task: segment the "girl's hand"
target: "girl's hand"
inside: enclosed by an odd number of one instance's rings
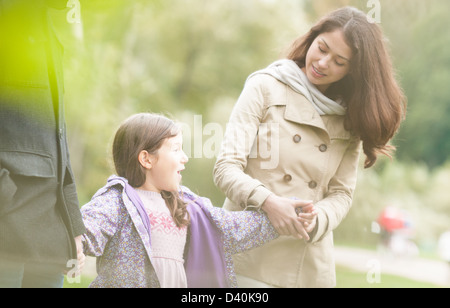
[[[307,233],[309,233],[313,231],[316,225],[317,217],[317,212],[314,206],[313,208],[307,211],[303,211],[300,213],[298,215],[299,220],[303,225]]]
[[[71,260],[67,263],[67,267],[72,266],[74,266],[74,268],[70,270],[64,270],[64,274],[66,275],[70,275],[70,278],[73,279],[81,275],[81,272],[84,267],[85,263],[85,256],[83,251],[82,236],[79,236],[75,238],[76,247],[77,251],[77,258],[75,263],[71,262],[76,260]]]
[[[80,275],[83,268],[84,268],[85,262],[85,255],[83,252],[82,236],[79,236],[75,238],[76,248],[77,246],[77,271],[76,276]]]

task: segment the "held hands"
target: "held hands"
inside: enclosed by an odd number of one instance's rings
[[[77,276],[81,275],[81,271],[83,270],[85,263],[85,256],[83,252],[82,236],[79,236],[75,238],[75,241],[77,249],[77,271],[75,275],[76,276]]]
[[[75,279],[75,278],[80,276],[85,264],[86,257],[83,251],[82,236],[77,236],[79,237],[75,237],[75,241],[77,252],[77,259],[75,260],[73,259],[68,261],[67,265],[68,269],[70,267],[75,267],[67,271],[66,269],[63,273],[68,276],[68,281],[70,281],[70,279]]]
[[[301,222],[302,222],[305,229],[307,233],[309,233],[313,231],[316,225],[317,212],[316,209],[312,203],[309,203],[309,204],[303,207],[298,207],[295,209]],[[310,201],[302,201],[305,202],[312,202]]]
[[[290,235],[300,239],[304,239],[308,241],[310,239],[308,233],[312,231],[315,228],[316,224],[317,213],[312,201],[298,200],[280,197],[273,194],[267,198],[262,207],[262,210],[266,212],[270,221],[280,235]]]

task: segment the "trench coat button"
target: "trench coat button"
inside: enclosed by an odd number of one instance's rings
[[[325,152],[327,149],[327,145],[326,144],[322,144],[319,146],[319,150],[322,152]]]
[[[317,187],[317,183],[315,181],[311,181],[308,183],[308,187],[312,189],[315,189]]]
[[[288,174],[286,174],[283,178],[285,182],[290,182],[292,180],[292,176]]]
[[[293,136],[293,140],[295,143],[299,143],[301,140],[301,136],[297,134]]]

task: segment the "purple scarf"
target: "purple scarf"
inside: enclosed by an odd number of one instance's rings
[[[207,209],[203,204],[200,198],[190,203],[187,208],[190,215],[191,222],[190,227],[190,236],[188,246],[185,255],[185,265],[188,287],[191,288],[223,288],[230,287],[227,279],[226,270],[226,265],[223,247],[223,240],[221,234],[215,225]]]

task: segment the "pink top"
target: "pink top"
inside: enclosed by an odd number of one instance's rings
[[[136,189],[139,195],[149,216],[150,220],[153,265],[162,288],[187,288],[187,281],[184,266],[184,261],[183,257],[187,234],[187,227],[178,228],[175,223],[164,200],[160,194],[156,192],[142,190]]]

